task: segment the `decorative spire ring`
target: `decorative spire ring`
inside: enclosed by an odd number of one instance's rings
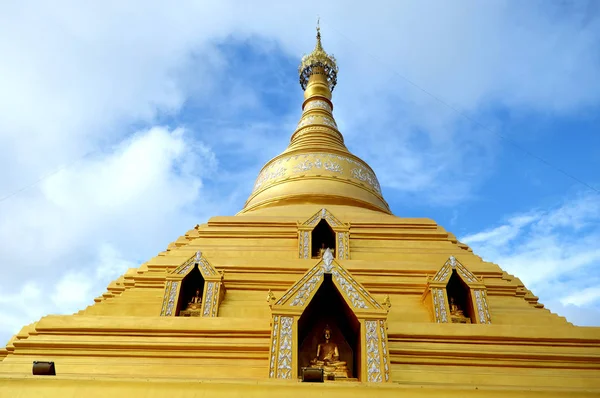
[[[303,90],[306,90],[309,79],[312,74],[323,73],[326,75],[330,90],[333,91],[333,90],[337,83],[337,79],[338,67],[334,56],[326,53],[322,47],[319,23],[317,23],[317,27],[316,46],[312,53],[303,56],[301,63],[298,69],[299,73],[299,81]]]

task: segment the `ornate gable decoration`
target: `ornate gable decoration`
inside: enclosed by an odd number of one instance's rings
[[[426,303],[430,304],[433,311],[434,319],[437,323],[446,323],[450,322],[450,307],[448,295],[446,288],[454,270],[468,287],[474,312],[474,323],[478,323],[482,324],[491,323],[491,319],[487,299],[487,290],[485,285],[481,279],[477,277],[453,256],[450,256],[433,278],[428,281],[426,289],[423,295],[423,299]]]
[[[268,300],[271,304],[272,314],[271,348],[270,352],[269,373],[269,378],[292,379],[298,372],[298,359],[297,351],[300,343],[296,341],[298,332],[298,322],[302,314],[311,301],[323,282],[325,274],[331,274],[333,283],[347,304],[361,324],[362,348],[361,372],[366,382],[388,382],[390,378],[390,367],[387,336],[387,315],[389,307],[381,304],[342,266],[334,259],[331,251],[327,250],[321,260],[304,274],[291,288],[287,290],[279,300],[275,300],[271,292],[268,296]]]
[[[458,262],[454,256],[450,256],[444,265],[436,274],[433,279],[434,282],[442,282],[447,284],[452,274],[452,270],[456,270],[460,277],[466,284],[470,286],[474,284],[483,284],[483,282],[479,279],[464,266],[459,262]]]
[[[307,259],[311,258],[311,254],[312,236],[311,232],[319,222],[323,219],[327,222],[334,232],[336,237],[336,248],[338,259],[350,259],[349,244],[349,225],[340,221],[330,212],[327,209],[323,208],[316,213],[298,227],[298,248],[299,258]]]
[[[165,288],[161,310],[161,316],[175,316],[175,312],[179,302],[181,285],[183,280],[194,268],[196,264],[204,280],[204,286],[202,300],[201,315],[204,317],[216,317],[218,312],[218,307],[224,295],[223,274],[218,272],[199,251],[168,274],[166,279]]]

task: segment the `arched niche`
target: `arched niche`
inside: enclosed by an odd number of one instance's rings
[[[446,294],[448,298],[448,307],[450,314],[450,321],[453,323],[476,323],[475,312],[473,307],[473,303],[469,286],[462,280],[455,269],[453,270],[446,286]]]
[[[346,362],[353,378],[362,382],[386,382],[390,380],[389,355],[387,337],[387,309],[377,302],[369,292],[342,266],[329,253],[306,273],[278,300],[270,294],[272,317],[271,344],[269,366],[269,378],[290,379],[299,377],[302,368],[316,356],[317,343],[322,342],[322,333],[326,324],[332,330],[332,340],[337,344],[340,355],[339,360]]]
[[[168,274],[166,279],[160,316],[171,316],[190,315],[208,317],[216,317],[218,314],[218,308],[224,296],[225,290],[223,283],[223,272],[219,273],[201,253],[202,252],[198,252]],[[202,291],[200,308],[193,313],[187,312],[182,313],[188,304],[198,288]]]
[[[318,258],[322,257],[322,252],[327,248],[333,249],[335,257],[336,239],[336,234],[325,219],[321,219],[314,228],[311,232],[311,258]]]
[[[310,367],[310,362],[316,355],[315,347],[323,341],[323,331],[328,327],[331,331],[331,338],[338,346],[340,359],[346,361],[349,374],[349,378],[359,378],[360,366],[360,322],[337,289],[333,282],[331,274],[325,274],[321,285],[300,317],[298,323],[298,365],[299,375],[302,367]]]
[[[422,298],[431,311],[433,320],[438,323],[476,323],[483,324],[492,323],[487,298],[487,289],[482,280],[478,278],[453,256],[450,256],[434,277],[428,280],[427,286]]]
[[[309,259],[321,257],[321,250],[322,244],[325,244],[325,248],[331,248],[336,259],[350,259],[349,242],[349,224],[343,223],[331,214],[327,209],[323,208],[308,219],[298,226],[298,248],[299,258]]]
[[[182,279],[181,286],[179,293],[179,298],[175,314],[175,316],[197,316],[201,314],[202,306],[202,299],[204,296],[204,291],[205,281],[196,263],[187,275]]]

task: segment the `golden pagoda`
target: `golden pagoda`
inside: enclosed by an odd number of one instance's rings
[[[304,99],[301,118],[286,150],[265,164],[243,209],[235,216],[211,218],[206,224],[197,225],[139,268],[131,269],[109,285],[106,292],[87,308],[73,315],[48,315],[19,331],[0,352],[0,397],[281,397],[363,397],[367,396],[392,397],[600,397],[600,328],[577,327],[544,308],[518,278],[483,260],[431,219],[394,217],[384,199],[374,170],[347,149],[333,115],[332,93],[339,72],[335,59],[323,50],[319,31],[314,51],[303,58],[299,70]]]

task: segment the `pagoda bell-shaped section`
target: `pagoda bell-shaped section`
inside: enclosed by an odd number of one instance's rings
[[[487,289],[482,280],[478,278],[453,256],[450,256],[434,277],[429,280],[422,299],[431,310],[434,321],[438,323],[472,323],[485,324],[492,323],[487,298]]]
[[[218,272],[202,254],[199,250],[195,255],[191,257],[167,275],[160,316],[191,316],[214,317],[218,316],[218,308],[224,296],[225,290],[223,284],[223,274]]]
[[[314,368],[323,369],[324,375],[329,379],[353,379],[366,382],[386,382],[390,380],[390,367],[387,336],[387,319],[388,309],[383,306],[341,265],[334,259],[331,250],[327,249],[322,259],[310,269],[277,301],[270,293],[272,317],[271,342],[269,369],[269,378],[292,379],[301,376],[303,368]]]

